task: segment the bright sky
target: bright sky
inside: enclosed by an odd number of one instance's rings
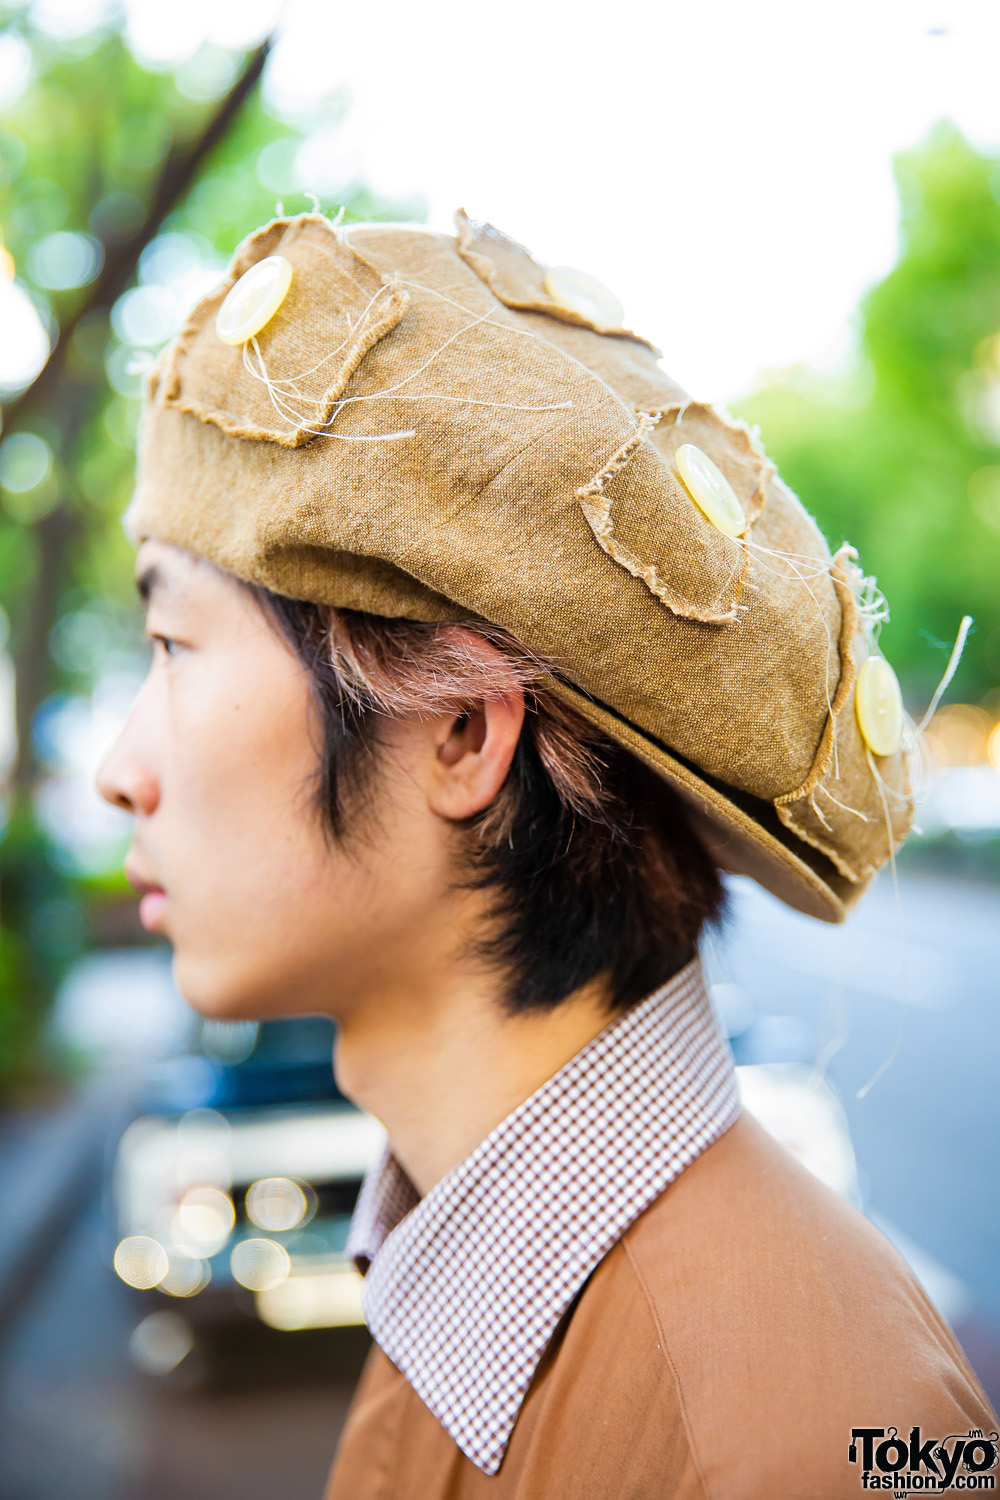
[[[801,359],[834,370],[851,349],[851,313],[865,287],[889,270],[896,253],[896,206],[890,156],[918,142],[935,120],[950,116],[979,146],[1000,152],[1000,7],[995,0],[846,0],[822,8],[788,0],[702,5],[636,0],[590,9],[542,0],[511,0],[489,8],[458,0],[383,0],[376,6],[330,4],[327,0],[286,0],[281,40],[266,78],[269,98],[287,109],[343,85],[353,102],[344,128],[309,154],[314,187],[327,206],[353,176],[391,195],[423,196],[435,227],[449,229],[456,205],[494,222],[548,261],[580,265],[605,281],[626,305],[627,321],[662,345],[665,365],[693,394],[726,401],[750,387],[763,373]],[[126,0],[134,45],[147,56],[181,58],[203,38],[244,43],[266,26],[272,0]],[[79,25],[103,0],[39,0],[53,24]]]

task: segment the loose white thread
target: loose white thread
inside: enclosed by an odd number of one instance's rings
[[[385,293],[393,290],[393,283],[387,282],[378,288],[356,320],[349,324],[348,332],[344,339],[313,366],[300,371],[296,375],[283,377],[267,376],[273,385],[289,387],[287,394],[296,396],[305,401],[313,401],[311,397],[297,388],[297,382],[315,373],[342,351],[356,331],[370,313],[376,301]],[[529,330],[516,328],[495,320],[488,313],[480,315],[440,292],[408,279],[400,278],[399,284],[431,293],[458,309],[474,320],[470,327],[480,323],[486,323],[507,333],[534,339],[536,335]],[[342,205],[338,217],[338,223],[344,212]],[[260,379],[256,372],[249,370],[254,377]]]
[[[405,278],[400,278],[400,284],[429,293],[459,310],[471,317],[479,316],[472,309],[467,307],[436,289]],[[517,327],[487,316],[485,320],[488,325],[496,327],[509,334],[536,340],[538,336],[529,329]]]
[[[366,442],[389,441],[410,438],[417,434],[414,428],[387,433],[366,435],[348,435],[308,426],[302,416],[287,399],[275,390],[268,376],[257,340],[253,336],[244,346],[244,364],[250,374],[264,383],[275,411],[287,425],[304,433],[351,442]],[[247,361],[248,344],[252,344],[261,366],[261,373],[255,372]],[[331,421],[340,409],[336,408],[331,415]]]
[[[298,386],[298,381],[318,370],[344,348],[379,296],[390,287],[387,283],[375,293],[348,334],[337,347],[311,368],[289,377],[271,377],[255,335],[243,345],[243,363],[249,374],[265,386],[274,409],[286,424],[314,436],[338,437],[346,441],[377,441],[415,436],[415,428],[393,433],[351,437],[306,425],[305,416],[293,406],[291,396],[314,405],[316,399],[308,397]],[[437,392],[397,394],[429,367],[451,343],[480,324],[491,321],[490,313],[474,316],[472,322],[457,330],[418,367],[394,386],[379,391],[344,398],[333,405],[328,421],[333,422],[347,405],[393,397],[400,400],[423,401],[432,400],[526,412],[541,412],[573,409],[572,401],[534,405],[492,401]],[[257,360],[257,369],[253,368],[249,354],[251,345]]]
[[[829,833],[834,834],[833,827],[815,800],[815,788],[809,796],[809,804],[818,819]]]
[[[352,404],[389,398],[407,401],[423,401],[432,400],[527,412],[542,412],[572,409],[573,403],[568,401],[538,405],[515,404],[436,392],[398,395],[399,386],[380,391],[349,397],[333,405],[329,421],[333,421],[344,407]],[[283,392],[273,389],[279,383],[269,377],[261,351],[255,337],[246,342],[253,347],[258,360],[257,371],[245,360],[246,367],[251,376],[266,386],[276,411],[288,424],[318,436],[343,436],[326,430],[306,426],[303,414],[297,410]],[[404,432],[377,436],[415,436],[415,428]],[[313,399],[296,392],[300,400],[309,401]]]
[[[247,343],[244,343],[244,365],[254,377],[274,386],[288,386],[292,388],[285,394],[294,395],[305,401],[312,401],[310,397],[298,389],[297,382],[320,369],[345,348],[356,331],[363,322],[380,296],[391,288],[387,282],[379,287],[370,299],[356,321],[348,324],[348,332],[340,342],[312,367],[305,369],[290,377],[273,377],[265,372],[264,376],[255,374],[247,362],[246,355]],[[263,359],[255,338],[248,341],[253,344],[263,365]]]
[[[816,791],[821,791],[837,806],[847,813],[858,818],[863,822],[867,824],[870,820],[867,815],[845,804],[835,797],[826,785],[822,782],[817,785]]]
[[[952,651],[943,676],[919,725],[918,732],[925,730],[935,713],[942,697],[953,677],[961,659],[969,632],[974,622],[971,616],[965,615],[962,619]]]

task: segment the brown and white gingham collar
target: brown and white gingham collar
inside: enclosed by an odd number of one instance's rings
[[[422,1199],[387,1145],[363,1182],[346,1249],[363,1271],[365,1316],[373,1337],[467,1457],[488,1475],[497,1473],[530,1381],[559,1320],[590,1274],[632,1223],[695,1158],[733,1123],[740,1111],[731,1055],[714,1019],[697,957],[662,987],[604,1029],[497,1127]]]

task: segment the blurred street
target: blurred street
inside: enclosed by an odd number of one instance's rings
[[[251,1321],[226,1348],[193,1351],[164,1382],[138,1373],[129,1356],[129,1335],[146,1308],[109,1270],[115,1237],[107,1191],[107,1156],[136,1107],[136,1086],[125,1073],[99,1079],[67,1107],[8,1120],[0,1137],[0,1193],[4,1209],[0,1245],[0,1496],[7,1500],[292,1500],[319,1496],[366,1343],[363,1329],[278,1333]],[[1000,1041],[997,976],[1000,891],[905,869],[901,876],[905,960],[889,875],[882,876],[846,929],[828,929],[790,912],[746,882],[734,881],[734,921],[705,957],[728,1013],[745,1008],[743,1036],[774,1059],[828,1056],[827,1074],[850,1120],[866,1209],[897,1242],[953,1324],[994,1401],[1000,1400],[1000,1093],[995,1084]],[[895,1058],[864,1098],[855,1095],[898,1045]],[[909,988],[901,1041],[899,1037],[904,968]]]
[[[77,1101],[74,1124],[84,1130],[102,1115],[111,1135],[102,1143],[91,1130],[90,1192],[78,1202],[76,1215],[50,1238],[37,1223],[36,1257],[23,1306],[0,1328],[0,1495],[5,1500],[218,1500],[319,1496],[367,1343],[363,1329],[282,1334],[247,1320],[248,1338],[236,1337],[224,1350],[193,1353],[173,1378],[158,1382],[136,1370],[129,1353],[129,1335],[148,1309],[109,1269],[115,1238],[101,1160],[128,1117],[125,1098],[107,1095]],[[0,1135],[0,1191],[12,1181],[19,1153],[28,1154],[32,1144],[28,1132],[6,1147]],[[44,1136],[47,1122],[38,1121],[35,1136]]]
[[[828,1057],[827,1076],[845,1108],[859,1167],[865,1209],[898,1243],[900,1236],[957,1280],[941,1284],[946,1314],[955,1324],[972,1325],[982,1318],[1000,1330],[1000,1108],[997,1069],[1000,1044],[1000,889],[983,884],[921,873],[905,867],[900,871],[902,933],[889,870],[883,870],[844,927],[825,927],[782,907],[750,882],[736,882],[735,923],[721,952],[709,958],[710,973],[744,988],[755,1017],[791,1017],[800,1023],[806,1057]],[[993,1398],[1000,1396],[1000,1364],[993,1365]],[[864,1098],[856,1096],[891,1058]]]

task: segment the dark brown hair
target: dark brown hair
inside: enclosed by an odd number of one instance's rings
[[[521,687],[527,715],[506,781],[491,806],[457,826],[463,834],[461,883],[493,892],[494,929],[477,950],[508,977],[502,1001],[509,1014],[548,1010],[598,976],[606,982],[612,1011],[625,1011],[693,958],[703,927],[721,921],[726,899],[720,873],[692,828],[679,798],[661,779],[567,706],[553,691],[553,672],[505,632],[479,621],[437,625],[375,616],[294,600],[248,584],[260,607],[307,667],[321,727],[315,796],[328,834],[342,843],[364,832],[366,796],[378,767],[380,723],[390,716],[428,712],[465,712],[482,699]]]

